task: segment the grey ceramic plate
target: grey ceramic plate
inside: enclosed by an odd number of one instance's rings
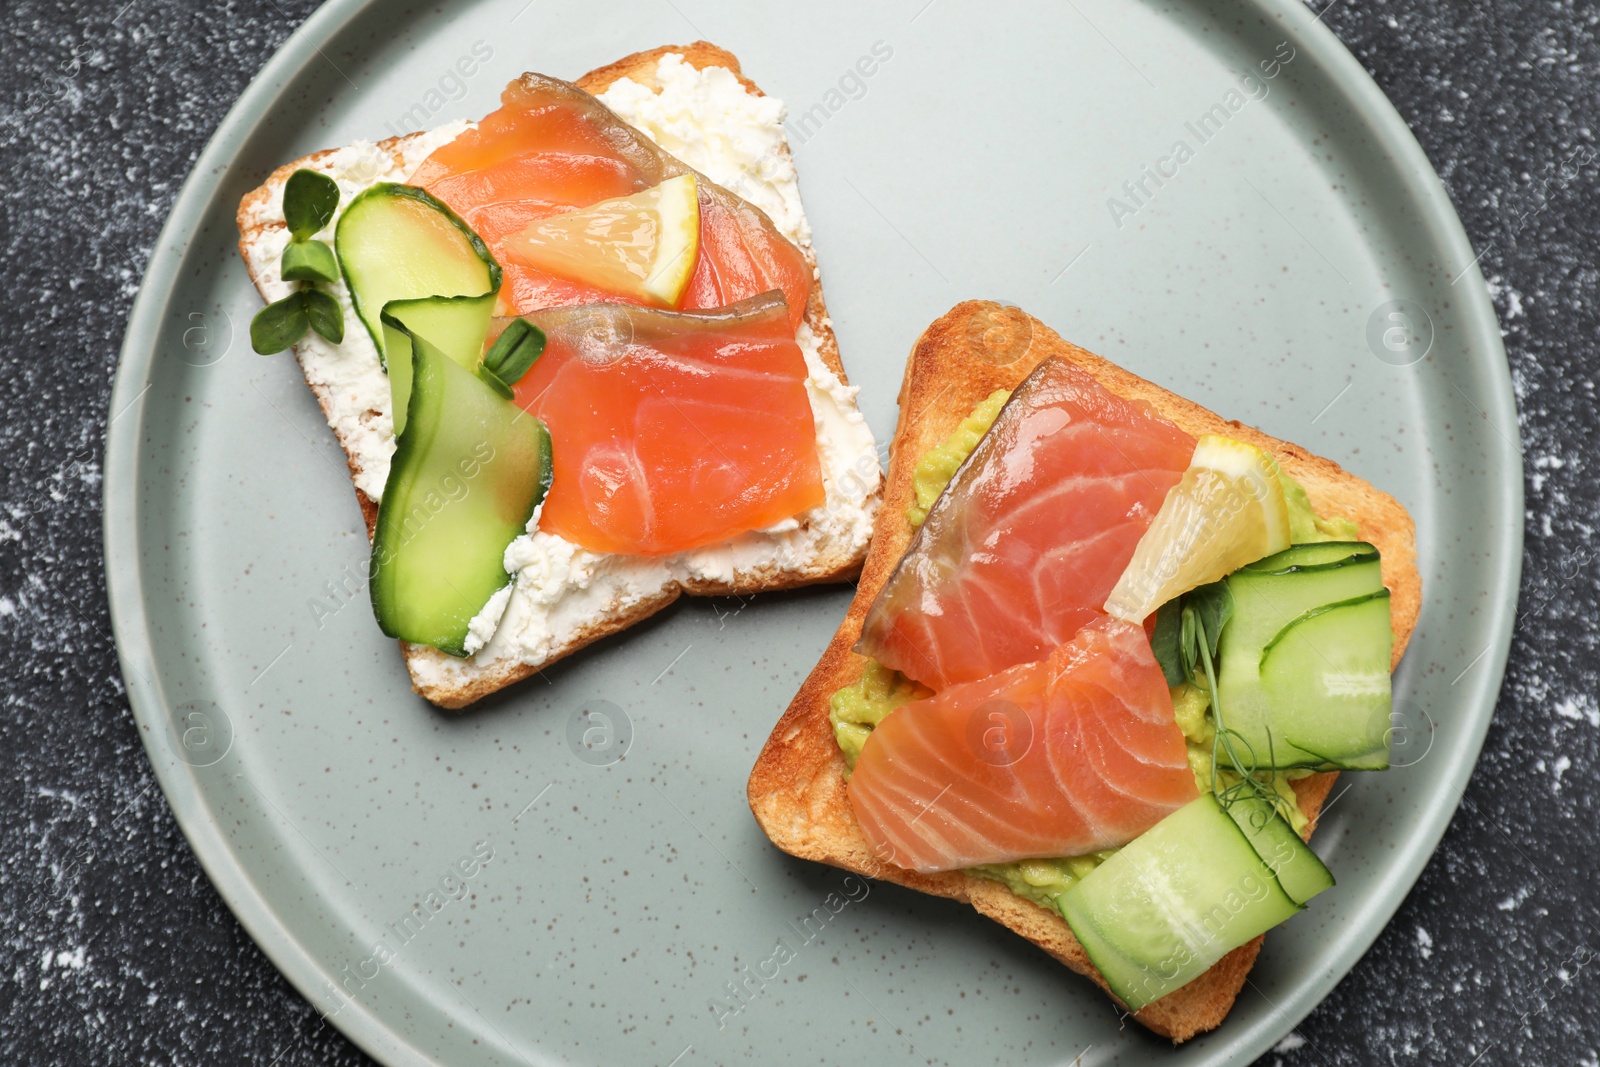
[[[1508,643],[1520,559],[1521,479],[1512,396],[1498,332],[1472,253],[1436,176],[1386,100],[1331,35],[1295,2],[1039,3],[981,17],[952,0],[752,6],[661,0],[411,6],[333,0],[306,23],[247,90],[194,169],[155,252],[126,337],[107,450],[106,541],[114,618],[132,703],[168,800],[212,880],[253,937],[312,1003],[372,1054],[389,1064],[942,1062],[1243,1064],[1281,1038],[1346,972],[1396,910],[1453,813],[1489,720]],[[392,132],[409,111],[440,121],[489,111],[503,82],[529,68],[571,77],[634,50],[704,36],[736,51],[751,76],[791,105],[791,132],[845,360],[876,433],[888,437],[905,353],[921,328],[959,299],[978,295],[1016,302],[1072,339],[1209,406],[1333,457],[1402,499],[1416,516],[1426,595],[1421,627],[1396,680],[1407,730],[1401,770],[1345,779],[1316,842],[1340,884],[1273,937],[1226,1026],[1174,1053],[1119,1019],[1099,992],[967,908],[853,880],[777,853],[753,824],[742,791],[758,748],[844,612],[850,589],[683,605],[458,718],[440,714],[411,695],[395,646],[378,633],[360,587],[367,547],[340,455],[291,359],[253,356],[245,330],[259,304],[234,250],[233,207],[273,166],[312,150]],[[619,762],[584,763],[569,740],[575,714],[611,707]],[[476,47],[493,53],[468,79],[451,72]],[[852,72],[875,49],[890,53],[869,78]]]

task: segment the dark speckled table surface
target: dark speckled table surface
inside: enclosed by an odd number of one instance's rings
[[[109,394],[126,319],[157,232],[196,156],[248,81],[314,6],[307,0],[136,0],[96,6],[49,0],[6,0],[0,15],[0,231],[10,295],[0,315],[0,792],[0,1057],[12,1064],[354,1064],[368,1062],[292,989],[244,933],[205,878],[157,787],[128,710],[108,624],[100,536],[100,473]],[[1600,167],[1593,124],[1600,115],[1600,6],[1568,0],[1334,0],[1324,18],[1389,95],[1443,178],[1482,261],[1506,339],[1526,461],[1527,549],[1516,634],[1494,724],[1462,807],[1426,871],[1370,953],[1264,1064],[1600,1065],[1600,974],[1592,931],[1600,928],[1600,653],[1600,587],[1591,563],[1600,546],[1600,421],[1594,416],[1600,353]]]

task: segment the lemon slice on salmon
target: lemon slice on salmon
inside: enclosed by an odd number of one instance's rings
[[[699,249],[699,206],[695,175],[686,173],[629,196],[605,200],[582,209],[537,220],[520,232],[506,237],[503,244],[509,257],[528,266],[659,306],[675,308],[680,305],[695,268]]]
[[[1259,447],[1220,435],[1201,436],[1187,471],[1166,496],[1152,524],[1139,541],[1130,562],[1103,606],[1110,615],[1139,624],[1165,602],[1197,587],[1218,580],[1245,565],[1290,547],[1290,530],[1287,504],[1275,459]]]

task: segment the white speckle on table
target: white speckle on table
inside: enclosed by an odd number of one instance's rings
[[[1513,911],[1521,905],[1533,891],[1531,887],[1524,886],[1520,888],[1513,894],[1508,896],[1497,904],[1497,908],[1502,911]]]
[[[1559,792],[1561,789],[1561,781],[1564,774],[1572,765],[1571,759],[1567,755],[1563,755],[1556,758],[1551,768],[1555,777],[1554,786],[1555,791]]]
[[[1567,719],[1578,721],[1587,721],[1590,726],[1600,727],[1600,706],[1592,695],[1580,694],[1579,696],[1566,698],[1556,703],[1555,708],[1557,715]]]
[[[59,968],[69,968],[75,970],[82,970],[86,965],[86,949],[82,946],[78,946],[71,950],[58,951],[55,956],[55,966]]]

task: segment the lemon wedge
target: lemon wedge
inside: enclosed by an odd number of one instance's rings
[[[678,308],[695,269],[699,245],[698,191],[694,174],[684,174],[629,196],[605,200],[582,209],[541,219],[502,241],[508,257],[529,266],[619,294],[629,295],[657,306]]]
[[[1220,435],[1201,436],[1190,464],[1177,485],[1169,491],[1151,525],[1139,541],[1132,558],[1103,607],[1110,615],[1139,624],[1161,605],[1194,588],[1218,580],[1245,565],[1290,547],[1289,515],[1276,461],[1264,449]]]

